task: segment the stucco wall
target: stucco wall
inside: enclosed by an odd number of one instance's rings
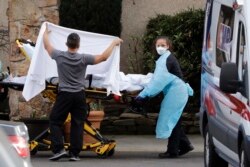
[[[191,8],[204,8],[205,4],[205,0],[123,0],[122,9],[122,32],[121,37],[124,41],[124,42],[121,49],[122,58],[121,56],[121,71],[127,72],[128,70],[127,57],[132,54],[130,49],[129,48],[129,44],[133,44],[132,40],[130,38],[133,36],[137,37],[141,37],[145,31],[147,22],[148,22],[150,18],[154,18],[157,14],[174,14],[186,9]]]

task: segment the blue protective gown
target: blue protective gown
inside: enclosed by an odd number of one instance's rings
[[[166,61],[169,55],[171,54],[169,50],[166,53],[160,56],[156,63],[156,67],[152,78],[148,85],[144,89],[138,96],[145,98],[146,97],[152,97],[158,94],[163,91],[164,97],[162,101],[156,127],[156,138],[166,139],[171,135],[172,131],[179,119],[187,102],[189,95],[193,95],[193,89],[181,79],[174,75],[169,72],[166,66]]]

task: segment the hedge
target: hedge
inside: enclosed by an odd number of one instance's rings
[[[71,28],[92,32],[116,36],[120,36],[121,32],[121,24],[120,19],[121,21],[122,0],[104,0],[106,1],[100,0],[61,0],[59,8],[59,20],[60,18],[59,24],[66,27]]]

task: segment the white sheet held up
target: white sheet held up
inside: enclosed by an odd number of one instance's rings
[[[22,94],[23,94],[24,98],[28,101],[32,98],[37,95],[45,89],[45,82],[46,78],[58,76],[57,71],[57,67],[55,61],[50,58],[47,52],[44,47],[43,42],[43,36],[46,26],[43,22],[36,43],[36,45],[27,76]],[[56,49],[63,50],[67,50],[66,41],[69,34],[74,32],[79,34],[81,39],[80,44],[79,53],[83,53],[95,55],[100,54],[108,47],[113,40],[118,37],[99,34],[87,32],[71,29],[48,23],[48,28],[51,32],[49,34],[49,39],[52,45]],[[119,84],[115,83],[119,78],[120,54],[120,47],[118,46],[114,48],[114,49],[111,55],[108,60],[99,64],[95,65],[89,65],[86,71],[86,75],[91,74],[105,74],[105,78],[103,82],[102,87],[107,89],[107,93],[112,93],[120,95],[119,89]]]

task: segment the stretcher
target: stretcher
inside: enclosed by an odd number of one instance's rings
[[[106,89],[92,88],[92,75],[87,77],[88,83],[84,85],[88,88],[85,89],[86,100],[87,104],[93,100],[109,100],[114,99],[117,101],[124,103],[130,103],[130,111],[135,112],[142,114],[146,116],[141,107],[141,106],[135,103],[134,98],[138,93],[138,91],[133,91],[138,89],[138,87],[130,89],[131,87],[131,83],[129,86],[125,85],[126,88],[129,88],[129,90],[134,90],[131,92],[122,90],[122,95],[117,100],[117,96],[111,94],[107,95]],[[93,151],[100,157],[105,158],[111,156],[115,153],[116,142],[105,137],[94,127],[92,125],[87,119],[84,124],[84,132],[93,137],[97,141],[93,143],[84,143],[82,150],[85,151]],[[46,151],[51,150],[51,142],[49,138],[50,134],[49,128],[42,132],[29,142],[30,144],[30,151],[32,155],[36,154],[39,151]],[[8,75],[4,75],[0,74],[0,86],[4,92],[5,97],[7,94],[8,88],[20,91],[22,91],[24,87],[24,83],[23,80],[26,79],[22,77],[22,82],[16,82],[15,78],[12,80],[8,80]],[[50,101],[54,102],[56,98],[57,93],[58,77],[53,77],[46,80],[46,89],[42,93],[43,97],[50,99]],[[24,39],[17,39],[16,43],[19,48],[21,52],[28,60],[32,60],[32,54],[35,44],[34,42],[28,41]],[[70,143],[65,142],[64,145],[65,149],[68,150],[70,145]],[[70,122],[70,114],[65,122],[65,124]],[[142,88],[140,84],[139,89]],[[139,80],[144,80],[143,78]],[[134,79],[132,75],[133,81]],[[127,81],[127,77],[125,80]]]
[[[84,132],[93,137],[96,142],[92,143],[84,143],[82,150],[85,151],[94,151],[98,156],[103,158],[111,156],[115,153],[116,142],[105,137],[93,126],[89,120],[85,120],[84,126]],[[51,150],[50,131],[48,127],[47,129],[43,131],[33,139],[29,143],[30,153],[33,155],[37,153],[37,151],[46,151]],[[8,88],[13,89],[18,91],[22,91],[24,87],[24,83],[13,82],[7,79],[7,78],[11,76],[1,73],[0,80],[0,87],[2,92],[0,92],[2,98],[6,98],[8,93]],[[54,77],[46,80],[46,89],[42,93],[43,97],[48,98],[53,102],[55,101],[57,93],[57,79],[58,78]],[[98,90],[90,88],[85,90],[86,98],[87,103],[92,101],[92,99],[105,100],[110,100],[114,97],[112,94],[108,96],[105,90]],[[18,39],[16,42],[22,54],[29,60],[32,58],[28,55],[27,50],[24,49],[24,44],[28,44],[34,47],[35,43],[22,39]],[[68,150],[71,144],[66,142],[64,144],[65,149]],[[65,123],[70,122],[70,114],[65,122]],[[91,81],[90,84],[91,86]]]
[[[94,127],[92,125],[88,120],[85,120],[84,127],[84,132],[93,137],[98,142],[92,143],[84,143],[82,150],[85,151],[94,151],[99,157],[103,157],[103,158],[114,155],[115,150],[116,142],[105,137]],[[51,149],[51,142],[49,138],[50,132],[49,128],[42,132],[29,142],[30,144],[30,153],[33,155],[37,153],[37,151],[47,151]],[[107,97],[107,93],[103,90],[94,90],[86,89],[85,91],[86,97],[88,100],[86,101],[91,101],[91,99],[108,100],[113,99],[112,95],[108,96]],[[54,85],[50,83],[47,83],[46,89],[42,92],[42,95],[47,98],[48,98],[53,101],[55,100],[57,92],[57,85]],[[22,91],[24,84],[18,83],[8,82],[4,81],[0,81],[0,86],[1,86],[3,90],[7,90],[9,88],[20,91]],[[64,146],[67,151],[69,149],[70,143],[64,143]],[[65,123],[70,122],[70,116],[68,116],[67,121],[66,119]]]

